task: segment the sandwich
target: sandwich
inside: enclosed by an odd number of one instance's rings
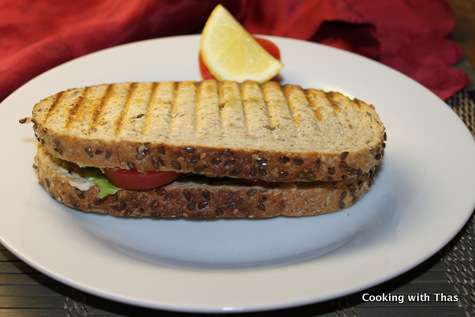
[[[338,92],[330,92],[270,81],[262,84],[252,81],[241,82],[206,80],[174,82],[131,82],[97,85],[66,90],[45,98],[34,106],[32,116],[19,121],[23,123],[32,122],[38,145],[34,166],[40,183],[54,199],[72,208],[88,212],[108,213],[119,217],[165,217],[214,218],[221,217],[260,218],[280,216],[308,216],[337,211],[352,205],[368,191],[375,178],[377,167],[383,159],[386,139],[385,128],[373,106],[357,99],[351,99]]]

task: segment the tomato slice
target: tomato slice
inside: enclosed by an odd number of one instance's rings
[[[279,48],[272,41],[262,38],[257,37],[253,36],[259,44],[271,55],[275,58],[280,60],[281,57]],[[211,79],[215,79],[215,78],[211,73],[205,64],[203,60],[200,51],[199,56],[199,64],[200,70],[203,80]]]
[[[201,75],[203,79],[203,80],[214,79],[216,78],[211,74],[211,73],[205,64],[202,58],[201,51],[199,54],[199,64]]]
[[[255,37],[254,37],[259,44],[271,55],[275,58],[279,60],[281,59],[280,51],[276,44],[269,40],[263,38]]]
[[[183,174],[181,173],[165,171],[151,171],[143,173],[134,170],[130,170],[115,168],[109,168],[104,170],[105,175],[112,184],[118,187],[131,190],[150,189],[156,188],[167,184],[171,182]]]

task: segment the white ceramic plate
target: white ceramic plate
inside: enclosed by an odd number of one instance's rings
[[[0,179],[0,240],[8,249],[41,272],[81,290],[110,299],[146,307],[195,312],[250,311],[280,308],[323,301],[368,288],[403,273],[430,257],[452,239],[465,223],[473,211],[475,198],[475,151],[474,140],[462,122],[446,104],[414,81],[376,62],[333,48],[296,40],[272,38],[281,49],[285,67],[281,73],[283,82],[325,89],[334,89],[374,104],[387,128],[388,137],[386,155],[373,187],[356,205],[337,213],[321,216],[291,219],[194,221],[180,220],[123,219],[74,211],[52,200],[39,185],[31,167],[36,145],[31,126],[19,125],[18,119],[30,115],[32,106],[41,99],[65,88],[121,81],[200,80],[197,59],[199,36],[183,36],[140,42],[108,49],[68,62],[37,77],[12,94],[0,106],[0,140],[2,175]]]

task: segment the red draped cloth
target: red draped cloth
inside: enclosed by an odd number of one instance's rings
[[[212,9],[221,1],[250,33],[281,36],[317,42],[351,51],[376,60],[409,76],[428,88],[441,98],[446,99],[470,83],[464,72],[451,66],[462,58],[461,47],[447,37],[454,28],[455,20],[451,7],[443,0],[386,0],[382,1],[366,0],[282,0],[266,1],[244,0],[211,1],[191,0],[88,0],[66,1],[40,0],[0,0],[0,101],[29,80],[49,69],[74,58],[102,49],[121,44],[140,40],[185,34],[200,33]]]

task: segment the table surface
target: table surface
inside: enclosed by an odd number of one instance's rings
[[[475,0],[446,0],[452,7],[456,17],[456,24],[454,30],[451,35],[451,38],[461,45],[463,49],[465,55],[468,61],[475,67],[475,37],[473,32],[475,29]]]
[[[475,316],[475,289],[474,285],[475,273],[473,262],[473,240],[475,236],[475,215],[470,220],[459,234],[445,247],[426,261],[410,271],[372,289],[326,302],[294,308],[252,314],[252,316],[407,316]],[[40,273],[17,258],[0,244],[0,317],[86,316],[192,316],[200,314],[187,314],[140,308],[103,299],[80,291],[56,281]],[[475,73],[472,65],[475,65],[475,44],[473,33],[475,26],[475,0],[448,0],[457,16],[457,25],[451,37],[462,45],[465,55],[462,61],[456,65],[467,73],[471,80],[471,85],[446,101],[449,106],[461,117],[475,137]],[[365,291],[371,294],[431,294],[431,300],[400,304],[393,302],[363,302],[362,295]],[[457,295],[459,301],[434,301],[434,293]],[[220,316],[218,313],[211,316]]]

